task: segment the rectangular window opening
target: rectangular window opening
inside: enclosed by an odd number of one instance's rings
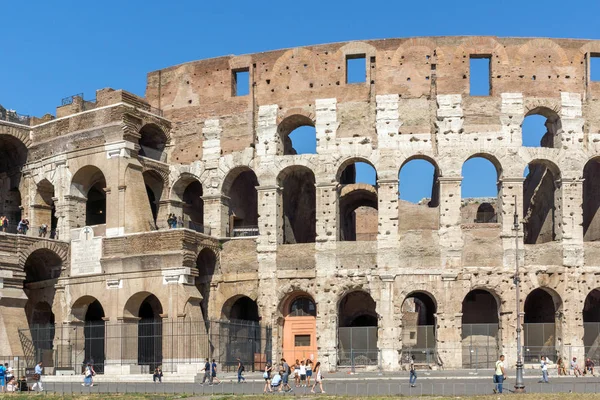
[[[594,53],[590,54],[590,81],[595,82],[600,82],[600,53]]]
[[[366,54],[358,54],[356,55],[346,55],[346,84],[365,83],[367,79],[366,64]]]
[[[487,55],[470,55],[470,96],[489,96],[491,93],[491,56]]]
[[[232,70],[232,96],[245,96],[249,94],[250,88],[250,82],[249,69],[248,68],[244,69]]]
[[[306,347],[310,346],[311,339],[310,341],[310,335],[295,335],[294,340],[296,348],[297,347]]]

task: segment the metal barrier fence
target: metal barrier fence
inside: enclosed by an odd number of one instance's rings
[[[338,366],[353,366],[378,365],[379,355],[379,351],[377,347],[377,327],[340,327],[338,330]]]
[[[500,355],[499,342],[499,324],[463,324],[461,329],[462,333],[462,343],[463,347],[462,356],[462,364],[464,368],[478,369],[483,368],[492,368]]]
[[[214,358],[225,370],[237,368],[238,358],[246,365],[247,370],[262,370],[266,362],[271,360],[272,329],[252,321],[210,321],[170,320],[166,319],[111,323],[102,321],[90,322],[80,325],[40,325],[19,331],[24,351],[31,353],[25,355],[30,366],[41,359],[52,374],[58,371],[71,371],[78,375],[86,363],[92,363],[97,373],[102,373],[111,366],[127,365],[139,373],[147,373],[160,366],[165,372],[177,371],[177,366],[183,364],[203,364],[207,358]]]
[[[210,396],[238,395],[251,394],[262,394],[265,387],[265,382],[260,380],[239,384],[235,381],[224,381],[217,385],[200,385],[196,383],[178,383],[168,382],[168,377],[164,377],[163,383],[141,382],[130,383],[122,382],[115,382],[95,383],[93,387],[83,386],[78,382],[68,382],[44,383],[44,389],[46,394],[74,394],[117,393],[122,394],[133,393]],[[328,395],[341,396],[445,396],[488,395],[493,393],[494,385],[491,379],[481,382],[448,380],[440,382],[417,381],[413,388],[408,382],[408,375],[405,379],[393,381],[363,381],[359,380],[345,381],[323,379],[323,389]],[[559,382],[547,384],[541,384],[527,379],[526,384],[526,391],[530,393],[597,393],[600,389],[600,382],[581,380],[574,382]],[[290,395],[311,396],[311,387],[294,388]],[[504,382],[504,392],[511,392],[514,385],[514,378]],[[316,394],[321,393],[318,384],[315,389]]]
[[[258,226],[242,226],[238,227],[233,228],[231,233],[231,237],[247,237],[258,236],[259,234],[259,230]]]

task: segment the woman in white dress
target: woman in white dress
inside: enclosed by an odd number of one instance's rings
[[[316,374],[316,378],[311,390],[311,393],[315,393],[314,388],[315,390],[316,385],[318,384],[322,393],[326,393],[323,388],[323,377],[321,371],[321,363],[319,362],[318,361],[313,369],[313,373]]]

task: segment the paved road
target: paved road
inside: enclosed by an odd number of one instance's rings
[[[491,377],[475,377],[468,379],[441,379],[431,378],[418,380],[415,388],[410,387],[408,380],[390,379],[386,378],[369,380],[324,379],[324,388],[328,394],[357,396],[382,395],[468,395],[491,394],[494,387]],[[202,385],[191,383],[168,383],[156,384],[152,382],[118,383],[103,382],[91,387],[84,387],[79,383],[74,382],[70,383],[44,383],[44,390],[50,393],[70,394],[89,393],[136,393],[169,394],[181,393],[194,395],[249,394],[261,394],[265,384],[256,380],[251,382],[239,384],[229,381],[216,385]],[[537,377],[527,377],[525,382],[527,392],[549,393],[558,392],[593,393],[600,392],[600,379],[594,377],[553,379],[550,384],[537,383]],[[310,395],[310,388],[302,387],[284,395]],[[509,379],[505,386],[505,390],[512,390],[514,383],[514,379]]]

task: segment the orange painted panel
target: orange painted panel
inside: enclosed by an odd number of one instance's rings
[[[310,359],[315,363],[317,354],[316,335],[316,318],[312,316],[289,316],[285,318],[283,333],[283,356],[291,366],[294,363],[296,359]],[[306,335],[310,336],[310,346],[295,346],[295,337],[298,335]]]

